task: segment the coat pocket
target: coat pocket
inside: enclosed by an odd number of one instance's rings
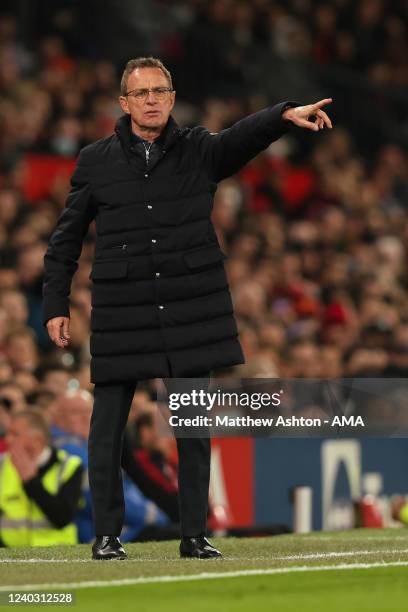
[[[100,262],[94,263],[91,271],[89,275],[89,279],[110,279],[125,278],[128,273],[128,261],[111,261],[109,262]]]
[[[222,262],[227,257],[219,247],[218,245],[210,245],[212,246],[207,246],[184,253],[183,258],[188,268],[194,270],[206,269],[214,266]]]

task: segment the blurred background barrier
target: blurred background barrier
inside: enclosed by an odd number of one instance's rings
[[[399,496],[406,498],[408,491],[408,440],[404,438],[394,439],[373,438],[369,439],[287,439],[245,438],[227,439],[214,439],[211,490],[214,503],[222,504],[232,526],[276,524],[283,524],[295,532],[294,493],[296,488],[308,488],[312,495],[311,530],[333,530],[357,527],[397,527],[402,525],[393,514],[394,498]]]

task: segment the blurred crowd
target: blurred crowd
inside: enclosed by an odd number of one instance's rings
[[[178,100],[173,116],[182,125],[200,124],[215,132],[269,104],[292,98],[307,104],[331,93],[321,69],[345,70],[348,79],[372,83],[376,94],[368,98],[367,116],[379,116],[368,131],[390,136],[371,148],[354,128],[367,114],[342,113],[340,105],[327,108],[336,129],[316,135],[294,128],[233,177],[219,184],[213,216],[221,248],[229,255],[226,264],[246,363],[221,374],[249,377],[403,377],[408,375],[408,297],[407,254],[408,158],[401,141],[394,137],[393,124],[397,120],[399,136],[407,134],[407,97],[399,94],[408,83],[407,23],[406,2],[375,0],[318,2],[304,1],[233,0],[161,2],[150,3],[162,15],[155,30],[143,21],[145,43],[154,32],[156,44],[146,48],[157,52],[172,71]],[[71,290],[71,340],[68,349],[55,348],[41,322],[42,267],[47,241],[64,206],[76,155],[82,146],[110,134],[121,112],[117,100],[123,61],[121,44],[110,59],[100,43],[89,43],[87,30],[76,27],[81,17],[81,3],[55,2],[47,17],[47,30],[33,43],[13,9],[0,16],[0,441],[0,453],[13,414],[28,409],[39,411],[52,433],[52,444],[81,456],[86,474],[86,443],[93,387],[89,381],[90,273],[96,228],[91,224]],[[139,519],[129,538],[137,538],[147,526],[172,528],[177,521],[174,445],[159,443],[152,408],[157,381],[148,381],[135,397],[129,425],[126,468]]]
[[[370,101],[377,85],[381,89],[375,93],[379,103],[385,104],[384,91],[402,91],[408,82],[407,36],[408,10],[405,0],[214,0],[183,0],[178,2],[160,2],[168,6],[169,14],[163,28],[163,49],[180,73],[183,97],[199,103],[202,90],[213,95],[245,97],[249,92],[279,97],[308,96],[316,91],[321,77],[337,90],[351,85],[354,106],[360,90],[364,85],[370,91],[366,101]],[[402,106],[399,117],[406,122]],[[402,99],[406,105],[406,93]]]

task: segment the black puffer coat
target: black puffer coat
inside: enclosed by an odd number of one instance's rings
[[[298,106],[297,102],[285,102],[252,114],[216,135],[201,127],[180,129],[171,116],[158,141],[160,153],[147,165],[130,138],[130,116],[125,114],[118,121],[114,134],[82,148],[72,180],[72,188],[49,243],[44,259],[43,322],[53,317],[69,315],[69,296],[72,277],[77,268],[83,240],[91,221],[95,218],[96,230],[95,256],[90,277],[92,281],[91,347],[91,382],[98,383],[172,376],[189,377],[244,362],[223,262],[226,256],[221,250],[210,218],[217,182],[233,174],[288,129],[289,123],[282,119],[281,112],[288,106]]]

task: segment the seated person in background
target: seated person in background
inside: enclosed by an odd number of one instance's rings
[[[135,459],[139,465],[152,480],[167,493],[177,495],[178,486],[177,471],[177,465],[171,461],[172,448],[174,444],[174,439],[170,437],[160,436],[155,420],[157,413],[150,411],[142,411],[137,416],[133,424],[137,446],[133,452]]]
[[[14,380],[9,379],[0,383],[0,396],[3,400],[3,404],[6,403],[8,408],[10,412],[15,412],[18,410],[23,410],[28,407],[24,391]]]
[[[34,407],[27,410],[21,410],[11,414],[6,434],[6,452],[0,456],[0,544],[7,547],[28,546],[47,546],[61,544],[74,544],[78,542],[77,528],[73,521],[80,499],[83,468],[80,458],[69,455],[66,451],[56,448],[52,445],[49,427],[40,410]]]
[[[133,451],[134,459],[141,469],[162,493],[163,497],[170,499],[177,496],[178,486],[178,466],[175,439],[173,435],[164,435],[160,431],[158,425],[158,410],[156,405],[146,405],[136,416],[131,426],[132,430],[130,436],[134,441],[135,447]],[[209,533],[220,529],[224,530],[228,521],[225,508],[213,503],[210,488],[208,510],[208,527]],[[146,530],[137,538],[160,539],[167,539],[167,535],[163,529],[155,533],[153,529]],[[179,521],[178,512],[168,516],[175,522]],[[177,538],[178,534],[172,537]],[[168,534],[172,532],[168,529]]]
[[[174,522],[179,523],[179,507],[177,485],[177,469],[175,473],[175,482],[165,477],[160,473],[160,469],[151,469],[152,465],[149,457],[144,457],[142,452],[139,458],[134,451],[144,445],[151,437],[149,431],[153,430],[147,423],[146,430],[146,440],[140,443],[138,426],[140,417],[148,414],[157,415],[157,405],[153,398],[155,393],[150,390],[148,384],[142,383],[135,392],[129,414],[127,425],[124,432],[122,456],[122,467],[130,478],[145,496],[155,502],[168,516]],[[160,462],[161,451],[172,446],[173,442],[169,436],[162,442],[157,444],[158,452],[156,459]],[[149,443],[146,447],[146,453],[150,451],[151,446]],[[154,421],[154,429],[157,429]],[[157,437],[153,431],[155,440]]]

